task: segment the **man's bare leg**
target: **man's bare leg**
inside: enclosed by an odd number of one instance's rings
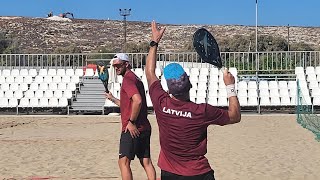
[[[121,173],[122,180],[131,180],[133,179],[132,174],[132,172],[130,167],[131,159],[130,161],[127,157],[123,157],[119,159],[118,162]]]
[[[140,164],[142,165],[146,172],[147,176],[149,180],[156,180],[156,172],[154,167],[150,158],[140,158],[142,159],[138,159],[140,160]]]

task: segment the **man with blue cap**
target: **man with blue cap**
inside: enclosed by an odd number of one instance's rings
[[[207,127],[210,125],[226,125],[240,122],[241,118],[239,102],[234,89],[235,79],[232,74],[225,70],[223,74],[224,82],[226,84],[229,101],[229,109],[225,110],[214,107],[206,103],[198,104],[191,102],[189,91],[192,86],[186,73],[179,63],[171,63],[164,68],[164,77],[166,80],[169,92],[164,91],[159,80],[155,74],[157,53],[157,48],[165,30],[165,28],[158,29],[156,22],[151,23],[152,35],[149,52],[146,62],[146,68],[145,70],[149,88],[149,92],[159,127],[160,149],[158,164],[161,170],[161,180],[214,180],[214,173],[205,155],[207,152]]]

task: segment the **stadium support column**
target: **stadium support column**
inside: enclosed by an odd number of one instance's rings
[[[120,15],[123,16],[124,30],[124,42],[122,48],[122,50],[125,54],[126,48],[126,42],[127,30],[126,17],[130,15],[131,9],[131,8],[129,9],[119,9]]]
[[[258,0],[256,0],[256,11],[255,15],[256,19],[256,25],[255,30],[256,28],[255,41],[255,46],[256,62],[256,75],[257,91],[258,97],[260,97],[259,88],[259,81],[258,76],[259,66],[259,62],[258,45]],[[259,114],[260,112],[260,101],[258,101],[258,103],[257,110]]]

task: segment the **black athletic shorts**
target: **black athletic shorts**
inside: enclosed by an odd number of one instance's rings
[[[214,175],[214,171],[212,170],[206,173],[200,175],[192,176],[183,176],[175,174],[162,170],[161,171],[161,180],[215,180]]]
[[[119,159],[123,157],[127,157],[128,159],[133,160],[135,157],[136,155],[139,159],[144,158],[150,158],[150,143],[151,131],[141,131],[139,137],[135,138],[132,138],[130,133],[128,130],[126,133],[124,132],[121,133],[120,143],[119,154]]]

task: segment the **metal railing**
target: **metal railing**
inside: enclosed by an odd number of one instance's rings
[[[221,52],[221,56],[225,67],[236,67],[239,74],[255,74],[258,70],[259,74],[273,73],[278,74],[287,73],[294,73],[295,67],[320,66],[320,51],[273,51],[269,52]],[[112,59],[115,53],[83,53],[81,54],[0,54],[0,69],[25,68],[79,68],[87,66],[89,64],[94,64],[98,61],[107,61],[107,64]],[[164,66],[169,62],[179,62],[185,67],[211,67],[212,65],[202,62],[201,58],[194,52],[168,53],[169,52],[163,53],[159,52],[158,55],[158,65]],[[146,61],[147,53],[128,53],[133,68],[144,67]]]

